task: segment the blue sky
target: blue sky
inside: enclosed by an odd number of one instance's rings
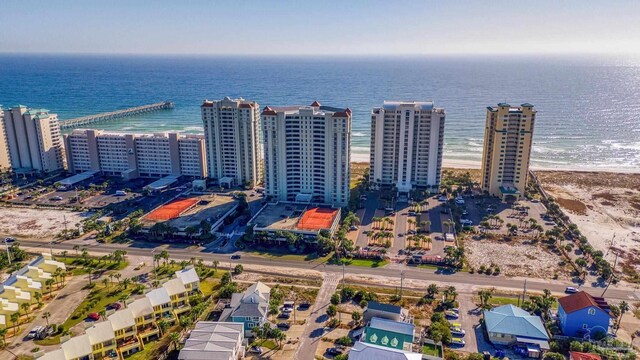
[[[513,1],[492,0],[464,1],[449,0],[433,1],[346,1],[323,0],[319,1],[251,1],[111,0],[105,1],[83,0],[0,0],[0,53],[128,53],[151,54],[276,55],[367,55],[537,53],[640,53],[640,1],[543,0]]]

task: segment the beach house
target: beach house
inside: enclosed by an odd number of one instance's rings
[[[486,330],[489,337],[489,341],[495,345],[501,345],[510,346],[515,345],[526,348],[530,357],[540,357],[542,352],[549,349],[549,336],[543,323],[539,316],[532,315],[526,311],[510,304],[497,307],[491,310],[485,310],[483,313]]]
[[[261,282],[257,282],[249,287],[245,292],[232,294],[230,305],[222,313],[220,317],[220,321],[227,321],[243,323],[246,338],[252,336],[251,330],[255,327],[262,326],[267,320],[270,295],[270,288]]]
[[[599,297],[595,297],[583,291],[558,299],[559,304],[557,315],[560,329],[565,336],[584,338],[592,338],[598,333],[605,336],[608,332],[611,319],[610,309],[605,299]]]

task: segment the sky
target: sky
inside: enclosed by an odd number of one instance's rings
[[[619,54],[640,53],[640,0],[595,1],[591,0],[483,0],[471,1],[451,0],[429,1],[410,0],[402,1],[352,0],[281,1],[255,0],[215,1],[185,0],[0,0],[0,53],[163,54],[244,55],[327,55],[331,56],[362,55],[479,54],[569,54],[574,53]]]

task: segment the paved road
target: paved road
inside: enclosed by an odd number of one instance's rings
[[[62,324],[73,312],[88,294],[90,290],[82,289],[87,283],[86,277],[80,276],[75,276],[70,279],[63,289],[59,291],[53,301],[45,301],[46,306],[39,310],[33,312],[30,316],[35,318],[13,341],[9,348],[13,353],[20,355],[29,355],[32,348],[39,347],[44,351],[58,349],[60,345],[48,346],[39,346],[34,344],[32,340],[23,341],[30,330],[37,326],[46,326],[46,320],[41,316],[44,311],[48,311],[50,315],[49,323]]]
[[[490,276],[479,274],[471,274],[464,272],[446,273],[439,270],[423,269],[407,266],[403,266],[405,270],[405,279],[412,279],[447,283],[453,285],[464,285],[476,287],[493,287],[503,290],[522,290],[525,278],[511,278],[503,276]],[[188,260],[192,257],[199,257],[206,261],[218,260],[224,263],[229,262],[229,255],[209,253],[201,248],[192,247],[186,248],[180,244],[162,244],[137,242],[132,244],[104,244],[94,243],[85,245],[88,251],[98,254],[107,254],[119,249],[123,249],[133,256],[151,256],[153,249],[160,246],[169,252],[172,258],[178,260]],[[277,258],[266,258],[243,253],[241,263],[257,265],[268,267],[277,267],[316,270],[323,264],[316,262],[307,262]],[[527,289],[531,291],[540,291],[547,289],[557,293],[562,293],[567,285],[575,286],[575,284],[555,280],[537,279],[527,278]],[[630,301],[640,301],[640,291],[636,288],[612,285],[606,293],[606,298]],[[380,268],[371,268],[350,266],[344,271],[348,274],[384,276],[396,277],[400,276],[389,271],[386,267]],[[50,243],[35,241],[20,241],[22,247],[31,248],[35,251],[47,251]],[[73,254],[73,246],[78,243],[68,241],[52,245],[55,251],[66,250]],[[594,287],[589,284],[580,288],[594,295],[600,296],[603,291],[603,287]],[[326,264],[326,271],[341,272],[341,266]]]
[[[320,341],[324,334],[324,327],[327,320],[326,309],[329,305],[331,296],[336,290],[339,282],[339,276],[335,273],[327,273],[322,284],[303,333],[300,338],[300,342],[293,357],[295,359],[314,359],[316,350]]]

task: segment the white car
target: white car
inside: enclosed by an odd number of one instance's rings
[[[461,225],[466,226],[470,226],[474,223],[472,221],[467,219],[464,219],[460,221]]]
[[[441,197],[438,197],[438,201],[444,202],[447,201],[447,197],[443,196],[439,196]]]
[[[565,292],[566,293],[573,294],[579,292],[579,290],[577,288],[569,286],[570,287],[566,287]]]
[[[464,199],[460,198],[458,198],[455,200],[455,204],[460,205],[464,205],[465,203]]]

